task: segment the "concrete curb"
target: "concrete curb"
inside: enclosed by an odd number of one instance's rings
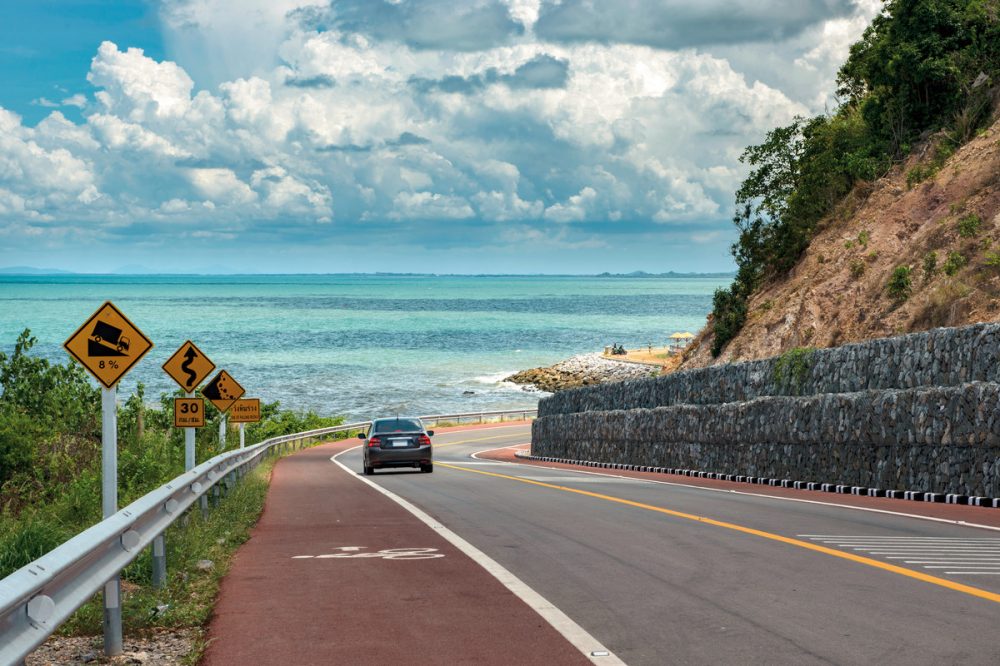
[[[886,490],[856,486],[814,482],[795,481],[788,479],[777,479],[691,470],[594,461],[584,461],[532,455],[522,451],[514,451],[517,458],[541,462],[556,463],[608,469],[676,475],[734,482],[831,493],[906,500],[930,503],[942,503],[994,508],[1000,508],[1000,498],[970,496],[955,494],[947,494],[910,490]]]

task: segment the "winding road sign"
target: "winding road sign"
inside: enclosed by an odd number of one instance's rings
[[[185,392],[191,392],[207,377],[215,370],[215,365],[194,343],[188,340],[163,364],[162,368]]]
[[[229,419],[231,423],[255,423],[261,421],[260,402],[260,398],[243,398],[245,399],[236,400],[229,409]]]
[[[116,307],[109,301],[103,304],[84,324],[65,341],[63,346],[70,355],[81,363],[87,371],[105,387],[110,389],[153,347],[153,343]]]
[[[232,405],[237,400],[242,397],[245,391],[241,385],[230,375],[225,370],[221,370],[207,385],[202,388],[201,393],[218,409],[222,412],[226,412]]]

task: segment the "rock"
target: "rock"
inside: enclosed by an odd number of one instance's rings
[[[95,661],[97,657],[94,652],[89,652],[79,656],[79,660],[84,663],[89,663]]]
[[[203,560],[199,560],[196,564],[196,568],[201,571],[208,571],[214,569],[214,562],[210,560],[205,559]]]
[[[607,358],[598,353],[575,356],[549,367],[529,369],[507,377],[505,381],[533,387],[541,391],[554,392],[577,387],[649,377],[653,373],[659,374],[659,367]]]

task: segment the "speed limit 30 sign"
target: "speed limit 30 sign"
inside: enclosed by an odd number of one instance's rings
[[[204,404],[203,399],[199,398],[174,398],[174,426],[178,428],[205,427]]]

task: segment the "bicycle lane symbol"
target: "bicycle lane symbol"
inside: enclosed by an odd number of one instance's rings
[[[360,546],[343,546],[334,549],[342,552],[316,555],[300,555],[292,556],[291,559],[374,559],[397,560],[418,560],[440,558],[446,556],[435,548],[403,548],[385,549],[374,552],[358,552],[367,548]]]

